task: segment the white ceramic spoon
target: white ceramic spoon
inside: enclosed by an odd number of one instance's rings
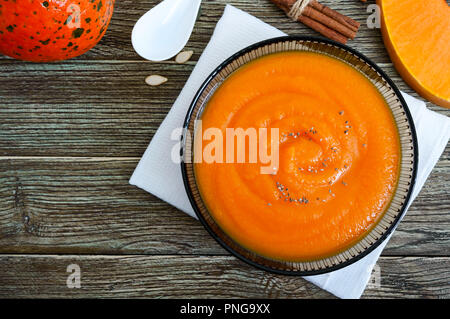
[[[148,60],[155,61],[161,61],[171,58],[181,51],[188,41],[192,32],[197,17],[201,2],[201,0],[165,0],[150,10],[138,20],[133,29],[131,39],[134,50],[142,57]]]

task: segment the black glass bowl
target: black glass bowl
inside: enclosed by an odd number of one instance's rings
[[[183,139],[181,169],[186,190],[191,203],[199,219],[208,231],[223,247],[242,260],[259,268],[277,273],[307,276],[330,272],[352,264],[374,250],[391,232],[395,227],[405,209],[411,195],[416,176],[418,160],[418,153],[417,140],[414,125],[410,113],[402,96],[397,88],[385,73],[375,64],[362,54],[344,45],[329,40],[312,37],[306,37],[288,36],[266,40],[250,46],[238,52],[226,60],[213,71],[200,88],[192,102],[187,114],[184,125],[185,129]],[[250,61],[269,54],[294,50],[313,52],[324,54],[344,62],[358,71],[371,81],[385,99],[395,119],[400,139],[401,151],[401,159],[398,184],[390,204],[377,223],[363,238],[347,249],[329,257],[310,261],[295,262],[275,260],[262,256],[243,247],[231,238],[215,221],[203,202],[195,179],[193,159],[193,140],[194,122],[201,117],[202,113],[210,98],[225,79],[233,72]],[[191,138],[187,138],[188,133]]]

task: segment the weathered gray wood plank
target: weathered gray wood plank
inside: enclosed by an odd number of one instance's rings
[[[276,275],[256,269],[230,256],[56,256],[52,255],[44,256],[0,255],[0,297],[6,298],[19,297],[48,297],[69,298],[104,297],[121,298],[125,297],[146,298],[283,298],[328,298],[333,296],[298,277]],[[379,285],[369,285],[362,298],[444,298],[450,296],[450,258],[407,257],[403,258],[382,257],[379,261],[380,277]],[[67,275],[67,267],[71,264],[78,264],[81,270],[81,289],[68,289],[66,285]]]
[[[227,254],[207,233],[197,221],[147,193],[128,184],[128,179],[137,163],[137,159],[73,159],[26,159],[0,160],[0,253],[82,253],[135,254]],[[384,254],[388,255],[449,256],[450,234],[450,199],[448,195],[448,186],[450,179],[450,147],[433,172],[426,185],[395,233]]]
[[[76,61],[49,65],[22,63],[13,61],[3,61],[0,66],[0,156],[126,156],[139,157],[144,151],[150,140],[172,105],[192,70],[194,62],[184,65],[172,63],[115,62],[111,61],[84,62]],[[150,87],[145,84],[144,80],[147,75],[156,73],[169,77],[169,82],[159,87]],[[388,73],[401,89],[415,95],[401,80],[391,64],[381,64],[382,68]],[[450,115],[450,110],[434,107],[440,113]]]

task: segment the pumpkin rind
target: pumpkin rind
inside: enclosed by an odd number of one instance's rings
[[[0,0],[0,53],[17,59],[35,62],[46,62],[70,59],[83,54],[92,48],[101,40],[107,29],[113,12],[114,0]]]

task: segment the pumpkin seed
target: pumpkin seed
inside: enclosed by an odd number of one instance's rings
[[[178,54],[175,59],[175,62],[181,64],[186,63],[192,56],[194,52],[191,50],[189,51],[183,51]]]
[[[158,75],[149,75],[145,80],[146,84],[150,85],[151,86],[158,86],[168,81],[169,80],[165,77]]]

